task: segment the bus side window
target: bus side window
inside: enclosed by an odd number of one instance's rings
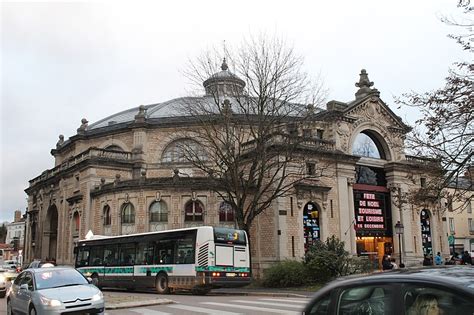
[[[117,265],[118,263],[118,246],[116,245],[109,245],[111,246],[106,246],[104,250],[104,265],[109,266]]]
[[[135,244],[122,244],[120,247],[120,265],[128,266],[136,264],[135,263],[135,257],[136,251]]]

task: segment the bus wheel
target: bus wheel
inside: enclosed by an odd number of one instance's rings
[[[155,284],[156,289],[159,294],[165,294],[169,293],[168,280],[167,274],[163,273],[158,274]]]
[[[206,288],[193,288],[191,291],[192,294],[195,295],[205,295],[210,292],[210,289]]]

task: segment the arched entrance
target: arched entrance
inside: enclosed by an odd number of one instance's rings
[[[51,205],[48,210],[45,222],[44,234],[44,238],[46,241],[43,248],[43,252],[46,257],[41,257],[44,258],[52,259],[56,260],[57,246],[58,224],[58,213],[56,205]]]
[[[421,212],[420,217],[421,235],[422,239],[422,244],[423,254],[425,255],[432,256],[433,252],[432,248],[431,221],[431,217],[429,211],[425,209],[424,208]]]
[[[309,247],[315,243],[316,241],[320,239],[321,232],[320,229],[320,207],[316,204],[312,202],[308,202],[304,207],[303,212],[304,239],[304,245],[305,253],[309,248]]]

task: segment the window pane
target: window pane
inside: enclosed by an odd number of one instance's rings
[[[124,244],[120,246],[120,265],[133,265],[135,261],[135,245],[133,244]]]
[[[119,261],[119,258],[118,245],[108,245],[104,250],[104,265],[117,265]]]
[[[154,263],[157,264],[170,264],[174,263],[174,252],[176,241],[174,240],[168,240],[166,241],[157,241],[155,244],[155,249],[154,253],[155,253]]]
[[[76,260],[76,263],[78,267],[87,266],[89,265],[89,248],[79,248],[78,253]]]
[[[133,223],[135,222],[135,218],[134,207],[131,203],[126,203],[128,204],[124,204],[122,212],[122,223]]]
[[[140,243],[137,248],[137,255],[136,264],[143,264],[147,265],[149,264],[153,264],[153,243]]]
[[[91,266],[95,266],[102,265],[103,261],[104,253],[104,249],[101,245],[100,247],[92,247],[90,253],[90,264]]]
[[[393,314],[392,296],[392,292],[389,287],[381,286],[362,286],[348,289],[343,291],[337,308],[338,314],[342,315],[357,314]]]
[[[327,295],[317,301],[311,308],[309,315],[324,315],[328,314],[329,310],[329,305],[331,300],[329,294],[327,294]]]
[[[374,141],[368,136],[365,134],[362,133],[358,134],[353,144],[352,151],[353,154],[359,156],[375,158],[380,159],[381,155]]]
[[[167,222],[168,220],[168,212],[166,203],[165,203],[161,201],[157,202],[154,202],[150,207],[150,222]]]
[[[220,222],[233,222],[234,220],[234,211],[231,205],[227,202],[223,202],[220,204],[219,211],[219,218]]]
[[[467,300],[457,294],[451,292],[445,288],[430,287],[423,285],[405,285],[402,290],[403,298],[404,296],[405,309],[408,315],[419,314],[471,314],[474,307],[474,301]]]

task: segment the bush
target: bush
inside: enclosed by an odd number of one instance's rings
[[[311,282],[315,282],[324,283],[341,276],[357,273],[369,272],[371,267],[368,261],[355,257],[351,257],[348,252],[344,249],[344,242],[341,241],[334,236],[333,236],[324,241],[318,241],[313,245],[309,249],[305,255],[304,264],[308,273],[307,274]]]
[[[306,283],[307,276],[304,264],[302,262],[296,261],[287,260],[275,264],[269,268],[265,270],[263,275],[262,284],[265,287],[275,287],[279,288],[284,287],[293,287],[305,285]]]

